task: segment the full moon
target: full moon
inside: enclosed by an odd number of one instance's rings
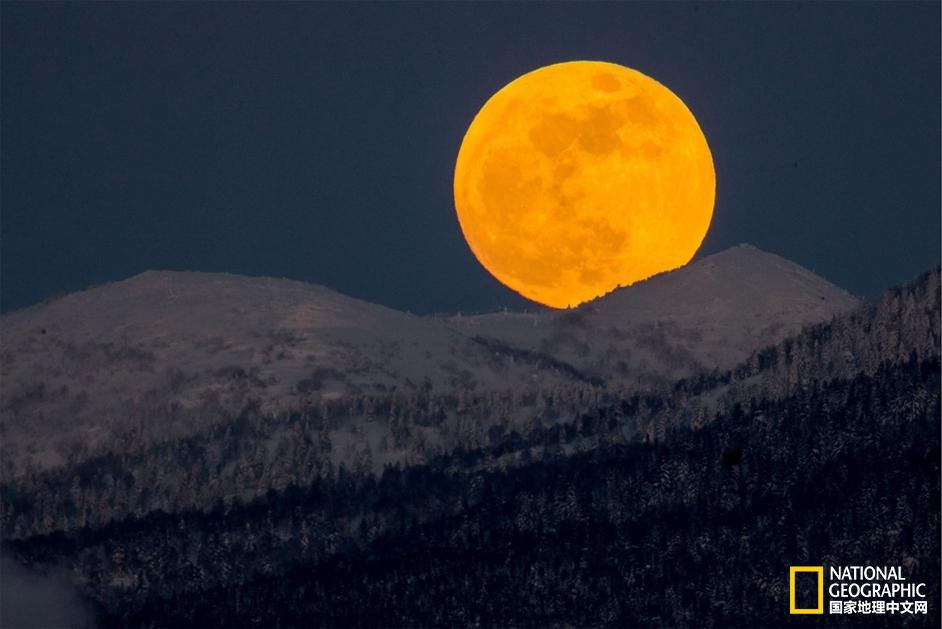
[[[497,280],[531,300],[556,308],[575,306],[612,290],[687,264],[701,245],[712,218],[715,193],[715,175],[711,152],[696,119],[682,101],[665,86],[638,71],[608,62],[576,61],[542,67],[517,78],[493,95],[476,115],[461,144],[455,169],[454,196],[460,227],[475,257]]]

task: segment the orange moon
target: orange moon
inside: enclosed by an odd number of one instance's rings
[[[499,281],[531,300],[556,308],[574,306],[656,274],[683,266],[693,257],[702,242],[712,218],[715,193],[715,175],[711,152],[697,121],[682,101],[666,87],[636,70],[606,62],[576,61],[541,67],[507,84],[486,102],[469,127],[460,148],[455,169],[454,198],[461,229],[475,257]]]

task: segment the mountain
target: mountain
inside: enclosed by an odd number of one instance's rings
[[[800,266],[749,245],[740,245],[682,268],[615,291],[572,311],[531,313],[496,313],[450,320],[457,328],[508,346],[548,354],[583,371],[611,381],[649,387],[708,370],[729,368],[744,360],[758,348],[777,343],[810,324],[827,321],[858,306],[860,302],[850,294]]]
[[[729,369],[706,372],[672,383],[665,403],[647,411],[641,410],[621,426],[626,435],[653,440],[660,439],[672,429],[703,426],[715,413],[756,400],[776,400],[803,394],[820,383],[864,377],[874,377],[882,368],[907,362],[915,364],[923,360],[936,360],[942,350],[942,270],[937,267],[909,283],[889,290],[876,302],[863,304],[850,312],[833,320],[807,326],[794,336],[756,351],[746,360]],[[914,392],[907,401],[921,412],[925,410],[926,397]]]
[[[194,272],[148,272],[4,315],[0,320],[4,348],[0,357],[0,429],[5,434],[6,472],[13,475],[31,465],[46,469],[105,450],[117,435],[154,442],[183,437],[233,416],[251,403],[269,415],[362,397],[482,395],[488,392],[531,392],[589,385],[613,390],[646,388],[711,369],[731,367],[757,349],[776,342],[809,324],[828,320],[857,306],[857,299],[801,267],[750,246],[742,245],[631,287],[623,288],[574,310],[424,318],[347,297],[326,288],[289,280]]]
[[[180,437],[152,435],[136,429],[107,438],[103,450],[46,470],[29,469],[0,483],[0,518],[6,556],[40,570],[62,570],[92,604],[102,626],[667,626],[748,627],[786,625],[788,565],[897,565],[908,582],[925,583],[927,613],[867,615],[866,626],[939,626],[940,272],[938,268],[872,302],[807,327],[773,345],[757,348],[743,362],[641,390],[574,378],[531,393],[479,390],[438,393],[427,386],[368,395],[354,392],[295,411],[271,413],[255,403]],[[563,375],[566,363],[517,348],[506,359],[535,361]],[[859,616],[830,615],[830,625],[860,627]],[[499,342],[471,339],[472,347],[496,347]]]
[[[383,395],[398,388],[415,391],[421,388],[456,389],[477,386],[495,387],[525,379],[538,386],[559,381],[560,377],[530,365],[505,367],[498,374],[486,349],[439,320],[411,315],[347,297],[325,288],[287,280],[189,272],[146,272],[124,281],[107,284],[4,316],[0,322],[4,342],[0,407],[9,447],[27,443],[39,448],[32,459],[40,467],[56,465],[73,456],[76,442],[91,450],[115,432],[133,424],[156,439],[179,437],[256,401],[266,413],[364,394]]]
[[[859,305],[856,299],[802,267],[744,244],[678,270],[614,292],[575,310],[424,318],[347,297],[326,288],[289,280],[194,272],[148,272],[4,315],[0,320],[4,348],[0,357],[0,429],[5,434],[6,472],[14,475],[30,465],[46,469],[105,450],[117,435],[150,443],[180,438],[221,422],[253,403],[265,414],[286,413],[363,397],[483,395],[490,391],[523,393],[582,386],[620,390],[648,388],[711,369],[731,367],[757,349],[776,342],[811,323],[826,321]]]

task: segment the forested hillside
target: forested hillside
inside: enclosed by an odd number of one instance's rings
[[[418,466],[450,452],[458,444],[466,450],[482,450],[500,443],[508,436],[521,436],[573,422],[597,409],[616,408],[616,428],[606,438],[619,442],[662,440],[672,427],[701,426],[732,405],[756,399],[779,399],[815,381],[873,373],[882,361],[935,357],[939,346],[939,270],[891,292],[884,299],[760,351],[742,365],[724,372],[715,371],[668,386],[638,392],[581,380],[533,392],[464,390],[441,394],[430,388],[373,395],[353,394],[296,411],[273,414],[251,399],[238,413],[182,438],[157,438],[139,422],[118,431],[106,454],[75,460],[52,470],[35,470],[4,482],[3,535],[14,538],[88,526],[99,527],[130,515],[140,517],[157,510],[172,512],[245,502],[266,493],[344,472],[356,475],[379,474],[389,465]],[[566,455],[597,446],[598,436],[562,445]],[[500,456],[497,465],[516,464],[514,457]],[[626,405],[634,409],[627,417],[619,410]]]
[[[762,350],[736,368],[678,381],[670,386],[632,392],[585,382],[529,394],[466,391],[442,396],[428,388],[379,396],[353,395],[297,412],[272,415],[253,402],[217,427],[153,444],[131,429],[109,453],[54,469],[33,471],[0,487],[5,547],[26,564],[66,567],[109,626],[512,625],[581,625],[764,626],[787,611],[787,565],[809,563],[901,565],[930,588],[929,616],[879,618],[876,625],[936,626],[939,619],[939,269],[880,300]],[[461,447],[442,447],[453,438]]]
[[[503,437],[496,446],[454,452],[424,465],[388,468],[380,477],[339,472],[253,500],[203,511],[157,512],[91,527],[19,539],[10,546],[19,557],[33,563],[66,562],[109,626],[439,626],[468,625],[767,626],[797,622],[787,616],[787,566],[810,563],[904,565],[909,578],[927,583],[930,615],[869,617],[866,626],[937,626],[939,621],[939,360],[915,359],[883,364],[874,374],[810,385],[780,401],[758,400],[728,408],[701,429],[672,429],[660,443],[620,443],[618,422],[658,400],[633,400],[583,416],[576,422]],[[834,626],[863,626],[853,618],[829,617]]]

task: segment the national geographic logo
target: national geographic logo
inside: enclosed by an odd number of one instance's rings
[[[807,614],[824,614],[824,566],[791,566],[789,569],[789,600],[790,614],[794,615]],[[796,604],[796,575],[799,573],[812,573],[817,575],[817,605],[813,608],[799,608]]]
[[[827,573],[829,583],[825,585],[825,566],[789,566],[789,612],[793,615],[825,615],[825,590],[828,596],[827,613],[833,615],[861,614],[866,615],[911,615],[928,613],[925,595],[925,584],[911,581],[904,577],[902,568],[877,566],[830,566]],[[812,575],[816,581],[811,588],[809,580],[803,575]],[[803,579],[802,585],[798,585],[798,579]]]

